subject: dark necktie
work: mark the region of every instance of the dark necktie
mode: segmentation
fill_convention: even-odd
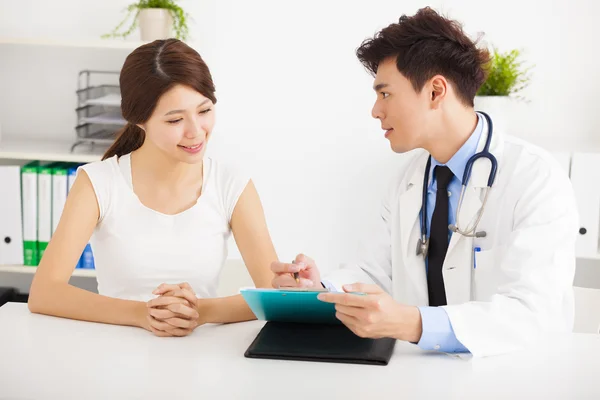
[[[442,268],[448,248],[449,202],[447,186],[454,175],[448,167],[444,166],[436,166],[434,173],[436,178],[437,186],[437,190],[435,208],[432,217],[430,231],[430,240],[428,252],[428,259],[427,276],[429,303],[430,306],[442,306],[447,304],[442,271]]]

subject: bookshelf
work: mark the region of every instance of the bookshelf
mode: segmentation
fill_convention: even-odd
[[[105,149],[99,146],[95,148],[83,145],[76,148],[74,152],[70,152],[73,142],[69,142],[34,140],[16,140],[7,138],[3,138],[0,142],[0,160],[6,160],[29,161],[37,160],[50,162],[54,161],[75,162],[85,163],[100,160]],[[0,272],[20,274],[28,274],[33,275],[38,268],[34,267],[21,265],[0,265]],[[72,276],[79,277],[92,278],[96,278],[96,271],[91,269],[74,269]]]

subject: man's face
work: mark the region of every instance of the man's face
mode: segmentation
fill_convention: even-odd
[[[379,64],[374,84],[374,88],[377,94],[377,99],[372,110],[372,116],[380,120],[382,128],[385,132],[385,136],[390,142],[393,152],[402,153],[421,147],[427,135],[428,129],[427,119],[430,103],[430,97],[427,89],[417,93],[409,80],[398,71],[395,58],[388,58]]]

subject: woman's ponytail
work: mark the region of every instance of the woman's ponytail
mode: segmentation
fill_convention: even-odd
[[[119,157],[132,152],[141,147],[144,142],[145,136],[145,132],[135,124],[128,123],[119,133],[115,141],[102,157],[103,160],[110,158],[116,155]]]

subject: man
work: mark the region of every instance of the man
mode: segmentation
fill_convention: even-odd
[[[334,291],[318,295],[321,300],[335,304],[338,318],[357,335],[370,338],[391,337],[416,343],[422,348],[450,352],[471,352],[474,357],[509,352],[533,340],[544,331],[571,331],[573,318],[572,284],[575,267],[575,244],[578,220],[574,196],[568,177],[554,159],[541,149],[493,130],[493,120],[474,110],[473,102],[476,92],[485,80],[485,65],[489,60],[489,52],[478,48],[463,32],[460,25],[439,15],[429,7],[411,16],[404,16],[361,45],[357,52],[358,58],[375,77],[374,86],[377,96],[371,115],[379,120],[393,151],[403,153],[415,150],[412,159],[391,186],[382,207],[378,230],[370,235],[360,252],[358,260],[335,271],[323,281],[314,260],[300,254],[293,264],[273,263],[274,286],[326,286]],[[487,198],[488,179],[493,170],[489,159],[481,158],[474,162],[467,182],[463,182],[468,160],[483,149],[490,138],[489,152],[497,159],[497,171]],[[423,233],[427,246],[418,246]],[[460,202],[462,185],[466,185],[464,197]],[[291,275],[299,272],[299,284]],[[350,293],[363,291],[365,297]]]

